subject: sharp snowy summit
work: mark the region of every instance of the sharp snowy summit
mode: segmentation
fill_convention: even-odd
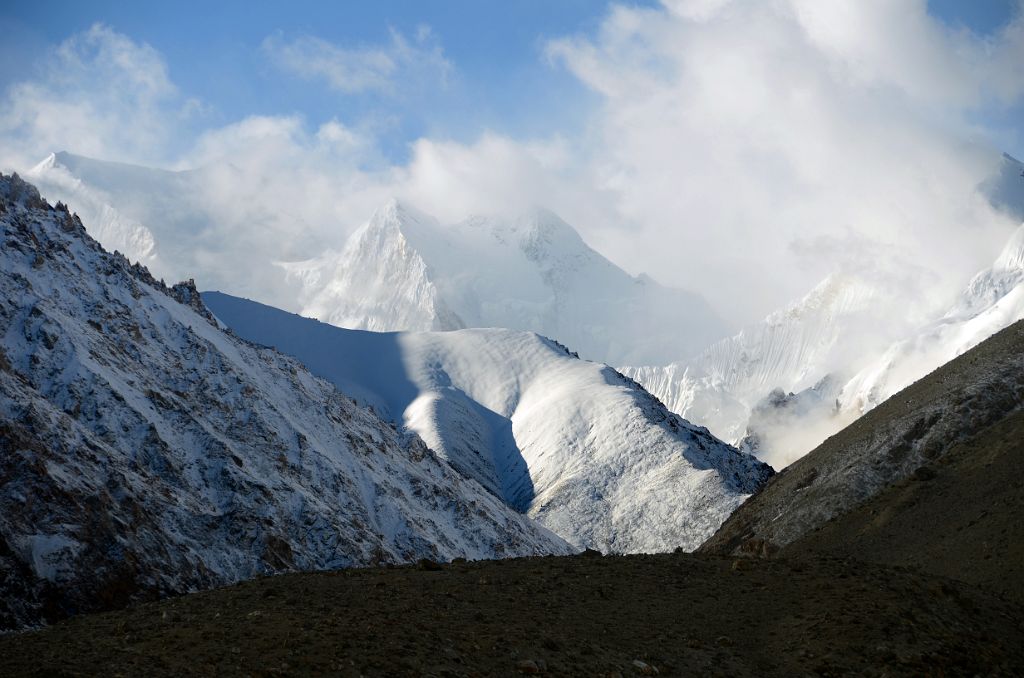
[[[556,215],[541,208],[512,219],[476,217],[448,226],[408,205],[392,199],[351,236],[341,252],[329,252],[309,261],[285,264],[287,271],[303,283],[302,314],[342,327],[380,331],[403,330],[422,331],[485,327],[524,329],[559,338],[586,357],[614,364],[657,360],[695,350],[726,332],[724,324],[698,295],[663,287],[646,276],[632,277],[586,245],[577,232]]]

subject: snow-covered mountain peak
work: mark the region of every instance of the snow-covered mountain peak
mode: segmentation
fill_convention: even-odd
[[[415,431],[454,468],[577,546],[628,552],[692,548],[771,473],[767,467],[665,409],[652,395],[607,366],[579,359],[558,343],[531,332],[491,328],[425,333],[374,333],[342,329],[220,293],[206,292],[203,298],[219,319],[241,336],[295,355],[316,372],[398,423]]]
[[[442,226],[435,219],[393,196],[374,211],[369,220],[356,230],[349,239],[346,248],[354,246],[360,255],[365,255],[370,247],[381,248],[382,252],[390,248],[405,248],[407,242],[409,247],[415,248],[415,243],[436,237]]]
[[[63,150],[62,151],[52,152],[49,155],[26,172],[27,175],[33,176],[55,168],[62,168],[68,171],[72,171],[76,165],[90,162],[90,159],[75,155],[67,151]]]
[[[439,560],[570,552],[564,541],[515,512],[477,482],[456,472],[415,436],[381,419],[291,358],[236,338],[214,322],[191,282],[167,288],[142,267],[102,248],[65,206],[50,207],[33,187],[17,178],[0,176],[0,452],[0,628],[37,621],[42,609],[82,610],[116,590],[124,603],[137,594],[166,594],[223,584],[267,572],[401,562],[427,557]]]
[[[446,226],[406,203],[392,199],[350,236],[341,252],[327,252],[312,260],[280,264],[292,279],[302,282],[301,313],[341,327],[379,331],[419,331],[452,330],[467,327],[503,327],[534,331],[570,345],[587,358],[615,364],[654,361],[694,351],[725,334],[722,322],[700,297],[631,276],[589,247],[574,228],[549,210],[533,209],[511,217],[477,216]]]
[[[28,172],[29,175],[35,175],[53,168],[58,165],[57,153],[50,153],[46,158],[31,168]]]
[[[422,227],[439,227],[438,221],[407,202],[392,196],[376,209],[367,223],[368,228],[375,229],[396,230],[401,233],[404,229]]]

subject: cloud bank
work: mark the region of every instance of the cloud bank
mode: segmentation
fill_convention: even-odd
[[[204,131],[171,151],[186,118],[200,106],[179,92],[158,52],[100,25],[61,44],[32,79],[8,89],[0,105],[4,165],[23,169],[53,150],[174,167],[214,167],[202,198],[224,246],[248,238],[247,256],[304,258],[337,245],[388,196],[403,197],[446,222],[481,212],[506,212],[544,204],[574,224],[592,245],[628,270],[696,291],[733,322],[749,322],[805,292],[831,271],[845,271],[883,280],[914,309],[939,307],[995,254],[1014,226],[975,190],[1000,160],[976,114],[1020,102],[1024,88],[1024,18],[986,38],[946,27],[928,14],[925,2],[754,0],[683,0],[652,8],[611,7],[596,32],[553,40],[544,50],[552,68],[566,68],[597,95],[598,104],[578,129],[553,129],[544,138],[522,139],[487,130],[469,142],[424,137],[412,143],[407,161],[392,162],[382,150],[380,119],[310,121],[301,114],[251,117]],[[445,57],[439,38],[424,30],[412,39],[393,32],[390,43],[374,46],[333,45],[313,36],[269,36],[260,48],[270,63],[340,94],[404,92],[405,85],[426,79],[440,86],[456,66]],[[243,268],[252,264],[214,250],[210,256]]]
[[[678,2],[656,10],[614,8],[597,35],[562,39],[549,45],[549,54],[603,97],[588,142],[595,184],[613,191],[622,223],[637,224],[637,231],[609,231],[603,241],[627,261],[646,260],[653,274],[693,288],[713,279],[715,289],[703,290],[721,307],[733,306],[748,318],[785,298],[795,297],[831,270],[843,269],[880,275],[914,271],[922,289],[947,294],[995,253],[1010,228],[973,190],[995,167],[999,159],[969,119],[981,106],[1008,105],[1021,96],[1021,19],[990,40],[947,29],[927,14],[925,2]]]
[[[197,101],[183,97],[170,78],[166,62],[158,52],[148,45],[138,43],[106,26],[97,24],[85,32],[72,36],[40,60],[30,78],[11,86],[0,101],[0,162],[9,167],[26,167],[53,151],[66,149],[107,159],[145,162],[164,158],[168,150],[168,141],[200,106]]]

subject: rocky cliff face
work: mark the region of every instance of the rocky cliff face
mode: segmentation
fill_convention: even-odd
[[[167,288],[121,256],[103,251],[65,206],[49,207],[34,188],[15,177],[0,177],[0,502],[0,628],[12,628],[147,597],[214,586],[269,572],[335,568],[429,558],[440,560],[570,552],[566,543],[508,508],[478,484],[457,474],[416,436],[399,431],[307,371],[298,361],[239,339],[219,328],[190,283]]]

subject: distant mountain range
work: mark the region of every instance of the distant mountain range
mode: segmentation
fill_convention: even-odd
[[[987,283],[979,278],[941,317],[906,312],[908,301],[892,294],[889,284],[865,275],[834,273],[802,297],[728,338],[728,329],[699,296],[663,287],[646,277],[631,277],[587,246],[570,226],[548,211],[534,210],[513,218],[477,217],[446,226],[408,205],[393,200],[382,207],[339,248],[305,260],[289,259],[289,251],[229,253],[231,243],[212,243],[204,225],[214,218],[191,194],[212,177],[213,168],[174,173],[103,162],[58,152],[31,171],[46,191],[96,220],[96,236],[159,270],[179,270],[198,277],[205,288],[220,288],[339,326],[355,329],[441,331],[472,327],[500,327],[529,330],[557,339],[586,358],[607,362],[643,385],[673,411],[778,467],[785,466],[891,393],[1021,316],[1014,288],[1021,267],[1008,254]],[[978,187],[993,205],[1019,220],[1024,220],[1024,164],[1004,154],[997,173]],[[246,291],[264,287],[275,280],[270,298]],[[244,268],[225,264],[226,257],[248,262]]]

